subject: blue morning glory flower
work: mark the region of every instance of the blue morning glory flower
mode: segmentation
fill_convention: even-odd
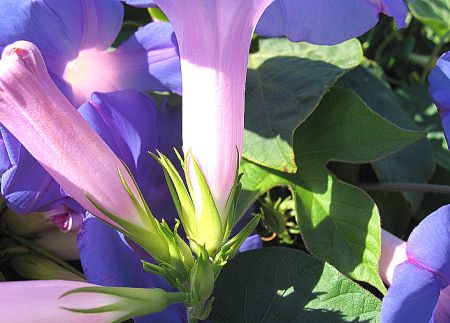
[[[432,213],[413,230],[406,244],[406,252],[407,260],[396,267],[394,272],[392,284],[386,296],[383,300],[382,313],[382,322],[391,323],[424,322],[443,323],[450,322],[450,204]]]
[[[93,91],[110,92],[124,89],[167,91],[181,92],[181,81],[178,51],[172,28],[169,23],[152,23],[140,29],[127,41],[114,51],[108,50],[120,31],[123,18],[123,6],[119,0],[99,0],[94,2],[86,0],[46,0],[40,1],[20,0],[3,2],[0,9],[0,49],[17,40],[28,40],[34,42],[42,52],[47,68],[53,80],[64,94],[76,107],[89,100]],[[5,128],[1,127],[0,154],[0,170],[2,174],[1,191],[10,208],[20,213],[28,213],[40,210],[50,211],[65,206],[68,210],[68,214],[75,214],[81,211],[78,205],[71,200],[60,187],[12,135]]]

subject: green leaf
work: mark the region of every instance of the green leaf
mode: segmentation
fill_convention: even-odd
[[[295,130],[313,111],[318,105],[323,96],[346,70],[342,69],[357,66],[361,60],[361,47],[358,40],[353,40],[337,46],[329,47],[304,44],[294,44],[284,39],[272,39],[260,41],[260,51],[250,55],[250,67],[247,77],[246,106],[243,156],[258,164],[282,171],[293,173],[297,170],[293,148],[293,134]]]
[[[363,57],[363,52],[360,42],[356,39],[352,39],[335,46],[325,46],[310,44],[306,42],[294,43],[285,38],[268,38],[259,41],[259,52],[250,55],[249,60],[249,68],[253,69],[257,69],[266,61],[272,58],[281,57],[290,57],[305,58],[317,61],[321,61],[338,66],[343,69],[350,69],[359,65]]]
[[[405,146],[425,137],[425,132],[401,129],[369,109],[362,100],[349,90],[339,88],[335,88],[325,96],[316,112],[299,128],[296,134],[297,142],[297,158],[299,169],[302,163],[313,163],[316,169],[319,165],[324,166],[330,160],[358,163],[365,163],[377,160],[400,149]]]
[[[381,302],[374,296],[355,283],[348,279],[331,266],[301,251],[279,247],[277,248],[266,248],[250,251],[239,255],[225,267],[218,279],[214,293],[216,297],[213,306],[211,320],[215,322],[379,322],[380,318]]]
[[[359,67],[346,74],[343,78],[339,80],[338,85],[350,89],[360,96],[370,108],[398,126],[410,130],[419,130],[420,128],[412,120],[408,114],[404,111],[397,94],[390,89],[384,82],[374,76],[365,68]],[[393,154],[379,160],[373,162],[372,166],[380,182],[385,182],[389,183],[398,182],[427,183],[434,171],[434,163],[431,145],[425,138],[412,144]],[[417,209],[422,199],[423,194],[414,192],[402,192],[402,194],[412,207],[413,209]],[[407,163],[408,167],[404,167]]]
[[[0,282],[6,281],[6,280],[1,272],[0,273]]]
[[[450,29],[450,0],[416,0],[412,1],[409,1],[409,7],[412,15],[429,27],[437,34],[441,36],[445,35]]]
[[[436,164],[450,171],[450,154],[446,140],[444,135],[440,116],[436,107],[430,97],[427,85],[423,84],[416,84],[401,88],[399,92],[402,99],[402,103],[405,110],[421,128],[428,131],[428,139],[432,146],[433,154]]]
[[[384,292],[384,286],[378,275],[378,259],[380,252],[380,220],[375,204],[365,192],[341,181],[326,168],[327,163],[332,160],[356,163],[366,163],[383,157],[424,136],[422,132],[412,131],[401,129],[370,110],[363,101],[349,90],[334,88],[326,95],[317,109],[296,131],[295,138],[296,159],[299,169],[296,174],[289,174],[263,167],[244,161],[241,166],[244,173],[242,180],[242,191],[238,208],[240,213],[263,193],[275,186],[288,186],[294,194],[299,226],[305,243],[309,251],[324,260],[329,262],[342,272],[357,280],[365,281]]]

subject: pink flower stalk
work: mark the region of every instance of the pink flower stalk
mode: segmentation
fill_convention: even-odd
[[[50,78],[39,50],[32,43],[20,41],[5,47],[0,64],[0,121],[26,148],[70,195],[86,209],[98,217],[116,226],[119,226],[99,210],[87,199],[87,194],[108,211],[137,226],[143,226],[146,222],[129,196],[118,174],[119,169],[135,196],[139,196],[136,186],[121,162],[74,108],[57,88]]]
[[[88,322],[110,322],[119,319],[122,313],[115,312],[111,312],[88,314],[73,312],[63,308],[91,309],[116,303],[120,298],[115,296],[99,293],[76,293],[61,297],[65,293],[71,290],[84,287],[97,286],[87,283],[71,281],[44,280],[42,281],[26,281],[4,282],[0,283],[0,322],[18,323],[25,322],[55,322],[75,323]]]
[[[196,159],[207,181],[223,220],[226,203],[235,180],[239,158],[242,154],[244,122],[245,84],[249,50],[252,34],[260,17],[273,0],[182,0],[155,0],[156,4],[163,10],[173,25],[178,42],[181,59],[183,94],[183,149],[189,165],[190,154]],[[201,214],[201,195],[194,170],[191,164],[188,175],[195,191],[194,202],[197,210]]]

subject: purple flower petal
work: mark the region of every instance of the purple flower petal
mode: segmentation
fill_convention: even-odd
[[[157,7],[153,0],[124,0],[124,2],[131,6],[143,8],[153,7]]]
[[[94,1],[88,0],[44,0],[40,1],[26,0],[16,0],[14,1],[3,1],[0,7],[0,47],[4,47],[8,44],[18,40],[27,40],[36,44],[40,49],[50,71],[60,75],[64,69],[66,62],[76,58],[80,50],[88,48],[106,49],[111,45],[120,30],[123,17],[123,7],[119,0],[98,0]]]
[[[168,290],[174,290],[165,281],[161,276],[150,274],[144,271],[141,262],[132,248],[123,235],[91,215],[88,216],[84,223],[81,231],[78,237],[78,246],[80,250],[80,256],[84,272],[86,277],[89,282],[105,286],[132,287],[162,288]],[[182,322],[185,315],[185,309],[183,304],[175,304],[162,312],[138,318],[135,322]]]
[[[342,0],[338,1],[320,0],[276,0],[266,11],[260,20],[256,30],[259,34],[271,37],[282,36],[286,36],[293,41],[306,41],[317,44],[332,45],[363,34],[374,26],[378,21],[380,12],[383,11],[389,15],[393,15],[400,27],[404,26],[407,10],[406,6],[402,0],[385,0],[377,4],[370,0]]]
[[[172,26],[166,22],[155,22],[142,27],[112,54],[115,58],[115,63],[121,71],[122,89],[134,89],[160,91],[170,91],[181,94],[181,70],[177,44]]]
[[[104,286],[133,287],[142,287],[144,274],[141,263],[133,250],[126,241],[124,236],[101,221],[89,214],[84,222],[80,233],[78,237],[78,246],[80,250],[80,257],[85,275],[88,281],[92,283]]]
[[[408,8],[405,4],[403,0],[379,0],[381,3],[381,11],[387,15],[393,17],[399,28],[405,28],[406,26],[406,22],[405,20],[407,16],[408,12]]]
[[[405,262],[397,267],[394,274],[393,283],[383,301],[381,317],[381,322],[429,322],[432,317],[435,307],[439,297],[440,287],[434,274],[428,271],[418,267],[409,262]]]
[[[181,110],[176,108],[170,109],[164,105],[157,109],[153,100],[149,96],[133,91],[126,91],[106,94],[95,93],[89,102],[80,107],[79,111],[86,120],[119,157],[126,163],[134,175],[142,192],[154,214],[159,218],[164,217],[169,225],[173,225],[176,214],[161,166],[147,152],[158,150],[169,155],[173,155],[173,148],[181,148]]]
[[[435,322],[436,323],[441,323],[450,322],[450,286],[445,289],[441,291],[439,298],[438,303],[436,307],[434,316]]]
[[[413,261],[416,265],[434,273],[438,276],[442,288],[446,287],[450,282],[450,205],[447,205],[434,212],[427,217],[414,229],[409,238],[407,244],[407,253],[409,261]]]
[[[13,135],[2,126],[1,130],[4,146],[7,150],[2,152],[2,158],[4,161],[2,168],[1,193],[7,202],[9,207],[15,211],[21,213],[27,213],[40,210],[47,205],[65,197],[60,191],[60,187],[31,155],[17,140]],[[9,163],[5,162],[9,158]]]
[[[102,138],[114,152],[118,156],[127,164],[131,171],[135,177],[138,164],[151,159],[146,152],[156,148],[157,140],[156,115],[156,108],[153,100],[149,97],[138,92],[128,91],[105,94],[99,93],[93,93],[90,101],[82,105],[79,109],[80,113],[91,126]]]
[[[258,249],[262,248],[263,243],[259,234],[255,234],[250,236],[244,241],[244,242],[239,249],[239,252],[243,252],[251,250]]]
[[[450,51],[441,56],[437,63],[435,68],[432,71],[429,76],[429,92],[434,101],[438,108],[441,117],[445,135],[450,146]]]

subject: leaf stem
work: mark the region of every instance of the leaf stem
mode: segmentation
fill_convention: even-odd
[[[37,253],[47,258],[76,275],[81,277],[81,278],[85,279],[85,278],[82,272],[70,265],[66,262],[47,250],[34,244],[30,242],[26,239],[17,235],[3,227],[0,226],[0,232],[8,236],[20,244],[27,247]]]
[[[450,194],[450,186],[446,185],[431,184],[409,183],[359,183],[358,186],[363,189],[367,191],[382,191],[391,192],[408,191],[428,193]]]

